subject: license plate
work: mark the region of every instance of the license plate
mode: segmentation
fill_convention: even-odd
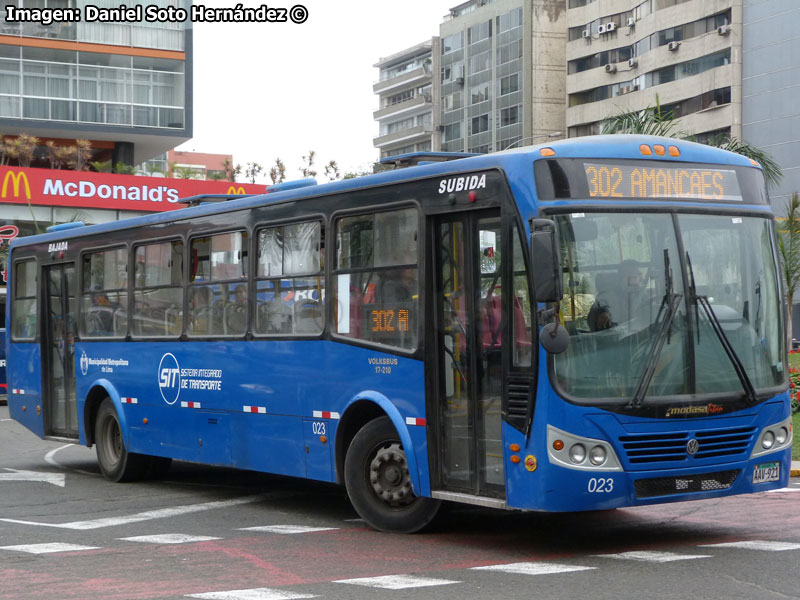
[[[753,484],[770,482],[779,480],[779,471],[780,463],[776,462],[771,462],[754,466],[753,478],[752,480]]]

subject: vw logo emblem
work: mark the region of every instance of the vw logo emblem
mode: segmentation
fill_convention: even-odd
[[[686,446],[686,450],[689,455],[695,455],[699,448],[699,442],[694,438],[688,441]]]

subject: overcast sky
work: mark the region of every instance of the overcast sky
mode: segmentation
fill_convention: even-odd
[[[379,73],[373,66],[380,59],[437,35],[439,26],[448,10],[461,2],[450,0],[410,0],[388,3],[372,0],[299,0],[308,9],[309,19],[303,24],[284,23],[244,24],[194,24],[194,138],[180,146],[180,150],[232,154],[236,163],[259,162],[267,171],[278,156],[287,164],[287,179],[300,178],[301,156],[315,149],[318,180],[323,181],[323,165],[334,159],[343,171],[367,168],[378,156],[372,142],[379,129],[371,114],[378,108],[378,99],[371,89]],[[236,6],[236,0],[208,0],[206,6]],[[282,0],[267,6],[291,8],[294,0]],[[250,0],[244,6],[256,6],[260,3]],[[265,173],[259,181],[268,181]]]

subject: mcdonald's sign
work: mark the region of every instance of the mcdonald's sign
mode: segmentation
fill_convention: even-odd
[[[9,182],[12,182],[12,187],[13,197],[19,198],[22,184],[24,184],[25,197],[29,200],[31,200],[31,192],[29,180],[27,174],[24,172],[15,172],[12,170],[8,170],[3,179],[2,187],[0,190],[0,198],[4,199],[8,197]]]
[[[227,196],[249,195],[265,193],[265,185],[224,181],[189,180],[104,173],[15,167],[0,165],[0,223],[4,217],[2,205],[25,204],[145,212],[156,212],[185,208],[179,199],[206,194],[221,194],[227,189]],[[4,239],[0,230],[0,240]]]

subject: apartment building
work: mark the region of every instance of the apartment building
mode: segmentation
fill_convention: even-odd
[[[66,146],[78,139],[90,139],[94,152],[92,160],[119,162],[129,165],[139,164],[184,142],[192,137],[192,23],[90,22],[84,20],[46,25],[35,22],[0,22],[0,134],[11,136],[23,133]],[[120,7],[116,0],[10,0],[21,8],[76,8],[84,15],[87,4],[102,8]],[[127,2],[127,6],[150,5],[188,7],[188,0],[148,0]],[[41,152],[34,157],[34,165],[46,166]]]
[[[566,127],[570,137],[598,133],[603,120],[620,113],[638,110],[658,104],[679,118],[679,127],[702,140],[720,134],[742,135],[742,50],[743,28],[742,0],[567,0],[567,96]]]
[[[451,9],[440,26],[441,56],[440,76],[435,87],[439,87],[441,99],[441,149],[447,151],[492,152],[527,143],[534,143],[561,133],[564,122],[564,55],[566,19],[563,3],[550,0],[470,0]]]
[[[434,93],[434,75],[439,69],[439,37],[426,41],[382,59],[374,65],[379,69],[380,79],[373,85],[373,92],[379,96],[379,107],[372,115],[379,125],[379,135],[374,138],[374,146],[380,151],[380,159],[418,151],[439,150],[438,126],[439,122],[438,103]]]

